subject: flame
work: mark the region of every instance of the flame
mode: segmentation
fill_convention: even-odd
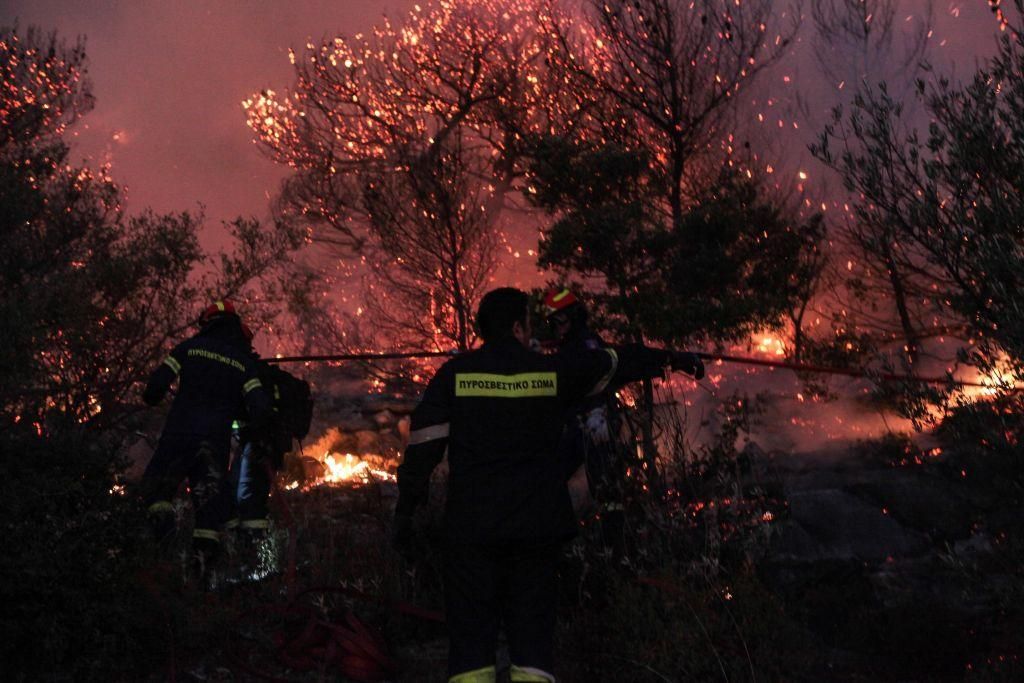
[[[787,354],[784,340],[771,334],[758,334],[754,339],[757,343],[756,350],[759,353],[771,356],[783,357]]]
[[[325,468],[325,473],[322,479],[323,483],[354,483],[367,484],[375,480],[393,482],[397,480],[396,476],[384,470],[374,468],[367,462],[356,455],[349,453],[343,455],[330,453],[325,453],[323,460]]]
[[[1014,387],[1016,383],[1016,376],[1007,364],[995,368],[986,374],[982,375],[977,381],[987,386],[977,388],[978,395],[986,397],[994,397],[998,395],[1009,387]]]

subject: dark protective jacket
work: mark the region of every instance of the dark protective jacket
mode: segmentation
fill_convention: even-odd
[[[586,397],[571,406],[562,443],[563,458],[565,459],[567,476],[571,476],[587,459],[587,454],[591,455],[587,470],[593,487],[596,480],[608,475],[607,469],[613,456],[615,442],[621,422],[621,409],[615,394],[622,383],[610,382],[603,391]],[[570,358],[610,346],[584,323],[576,326],[558,346],[557,355]]]
[[[164,434],[186,434],[204,437],[215,443],[229,443],[232,421],[244,411],[255,423],[265,423],[270,417],[271,401],[259,381],[257,364],[236,318],[228,317],[213,321],[199,333],[176,346],[150,377],[142,397],[148,405],[157,405],[163,398],[176,378],[179,382],[179,389],[173,400],[164,428]]]
[[[609,347],[600,336],[592,331],[586,325],[582,325],[572,331],[568,337],[559,343],[556,354],[560,356],[573,357],[587,352]],[[573,412],[580,414],[594,408],[604,406],[609,393],[613,393],[622,383],[611,382],[602,392],[584,398],[572,407]]]
[[[399,499],[395,514],[410,515],[427,497],[430,474],[447,450],[450,469],[444,528],[450,540],[471,543],[500,541],[560,539],[573,536],[576,526],[558,447],[568,410],[586,396],[599,394],[608,385],[661,375],[669,361],[668,353],[639,346],[591,350],[571,356],[541,355],[508,338],[448,360],[435,374],[413,414],[409,444],[398,472]]]

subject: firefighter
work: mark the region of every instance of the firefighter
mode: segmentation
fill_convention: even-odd
[[[143,394],[146,403],[154,406],[161,402],[174,381],[178,379],[178,390],[172,402],[158,446],[143,475],[141,488],[152,526],[159,540],[164,541],[172,537],[175,529],[172,499],[183,480],[188,479],[195,516],[193,543],[196,569],[201,580],[220,547],[220,531],[231,512],[231,492],[227,478],[232,421],[243,409],[255,425],[270,424],[270,399],[262,387],[241,320],[230,301],[217,301],[205,310],[199,320],[200,332],[175,347],[150,377]]]
[[[484,346],[449,360],[435,373],[412,417],[409,443],[398,471],[399,492],[393,529],[395,546],[408,555],[414,542],[413,512],[427,500],[430,473],[448,451],[449,477],[444,524],[443,568],[447,624],[450,638],[448,673],[452,683],[494,682],[497,635],[502,625],[508,641],[512,681],[553,682],[553,635],[555,624],[556,568],[562,544],[576,533],[577,526],[557,450],[568,408],[588,395],[600,394],[608,384],[662,375],[674,354],[639,346],[593,350],[569,356],[543,355],[530,350],[529,296],[515,288],[499,288],[484,295],[475,321]]]
[[[243,574],[252,579],[261,578],[274,570],[273,561],[262,551],[270,527],[268,501],[275,473],[281,469],[285,455],[292,449],[295,439],[301,441],[309,431],[313,405],[309,383],[265,361],[252,350],[252,356],[257,365],[257,372],[263,388],[272,398],[272,430],[256,429],[243,418],[235,422],[235,431],[239,446],[239,454],[232,466],[232,488],[235,492],[236,516],[228,523],[229,527],[237,529],[240,554],[246,563],[256,559],[251,565],[242,564]]]
[[[278,448],[278,439],[267,438],[266,430],[257,430],[244,415],[233,422],[232,429],[238,443],[238,454],[231,466],[230,487],[233,492],[236,515],[225,524],[227,528],[236,530],[237,551],[242,558],[241,573],[247,579],[262,578],[263,571],[260,565],[259,550],[266,539],[270,528],[268,501],[272,486],[271,477],[281,466],[287,447]],[[280,394],[279,388],[267,380],[266,365],[250,346],[250,352],[253,360],[257,365],[257,373],[263,389],[272,398],[272,410],[278,418]],[[275,427],[281,420],[275,418]]]
[[[621,407],[616,397],[617,385],[611,383],[601,393],[584,398],[572,406],[563,435],[561,450],[570,474],[582,467],[585,473],[590,495],[596,502],[602,540],[617,559],[626,553],[626,505],[628,501],[628,483],[626,475],[627,455],[619,438],[622,422]],[[543,311],[557,344],[557,355],[571,357],[590,351],[605,348],[609,345],[590,328],[587,307],[568,288],[555,288],[546,293],[543,302]],[[674,357],[677,367],[698,379],[704,376],[703,363],[695,354],[679,353]]]
[[[240,452],[232,468],[232,487],[235,492],[235,502],[238,514],[227,525],[238,530],[242,555],[250,554],[266,539],[269,529],[268,500],[272,486],[271,477],[280,468],[285,453],[263,439],[255,438],[248,422],[242,421],[236,424]]]

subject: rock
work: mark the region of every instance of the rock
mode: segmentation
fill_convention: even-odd
[[[795,561],[819,557],[819,548],[817,542],[797,523],[790,519],[775,525],[773,530],[774,536],[771,543],[771,550],[770,555],[773,560],[780,560]]]
[[[125,472],[125,476],[128,481],[137,481],[141,480],[142,475],[153,455],[154,449],[145,438],[141,438],[126,449],[124,454],[129,464]]]
[[[780,548],[796,559],[811,561],[826,559],[846,560],[881,561],[889,557],[915,556],[926,550],[929,544],[923,535],[903,527],[883,510],[839,489],[824,489],[792,493],[790,500],[790,519],[807,535],[806,539],[793,529],[789,531],[789,537],[779,538]]]
[[[863,473],[859,481],[843,487],[847,491],[870,503],[887,509],[892,517],[905,526],[927,534],[934,538],[951,539],[965,538],[970,535],[974,512],[971,505],[948,483],[921,475],[912,470],[902,469],[891,469]]]
[[[406,441],[401,435],[394,431],[389,430],[378,434],[378,442],[381,453],[392,453],[394,454],[401,453],[404,448]]]
[[[385,410],[397,414],[407,414],[411,413],[418,403],[418,397],[411,398],[389,395],[367,395],[362,401],[362,407],[365,412],[376,412]]]
[[[987,534],[982,533],[978,533],[967,538],[955,542],[952,547],[954,554],[960,557],[976,557],[980,555],[984,555],[991,554],[993,547],[991,539]]]
[[[371,420],[358,413],[352,413],[338,416],[332,419],[331,423],[343,432],[356,432],[375,429],[377,425]]]

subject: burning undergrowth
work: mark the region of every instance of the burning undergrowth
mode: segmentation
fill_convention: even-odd
[[[308,489],[320,486],[359,486],[377,483],[388,485],[396,483],[396,473],[403,436],[407,429],[407,419],[397,418],[392,414],[375,423],[376,429],[364,429],[353,431],[344,431],[337,427],[329,427],[311,444],[286,457],[283,479],[287,480],[286,489]]]

